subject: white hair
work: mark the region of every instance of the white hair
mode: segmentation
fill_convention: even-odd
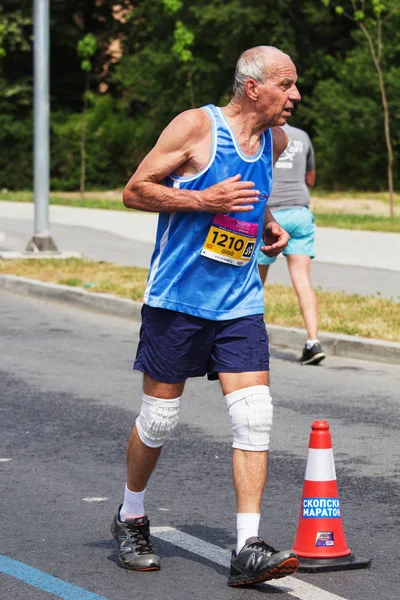
[[[272,46],[259,46],[245,51],[241,54],[237,62],[235,72],[233,86],[233,95],[236,99],[245,96],[245,86],[247,79],[252,78],[258,83],[264,83],[266,79],[270,76],[270,72],[276,63],[276,55],[288,56],[276,47]]]

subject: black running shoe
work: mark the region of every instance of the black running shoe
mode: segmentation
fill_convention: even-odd
[[[129,519],[124,522],[119,521],[119,509],[111,525],[111,533],[116,540],[119,548],[118,559],[121,566],[125,568],[139,571],[160,570],[160,557],[154,551],[150,542],[150,522],[146,515],[142,517]]]
[[[305,345],[300,361],[302,365],[312,364],[315,365],[319,364],[325,357],[325,355],[319,342],[315,342],[311,348],[309,348]]]
[[[245,544],[238,554],[234,550],[232,553],[230,571],[229,577],[227,582],[229,586],[239,586],[259,583],[274,579],[282,578],[295,572],[299,566],[299,562],[294,552],[290,550],[286,551],[278,551],[256,537],[252,537],[247,539]]]

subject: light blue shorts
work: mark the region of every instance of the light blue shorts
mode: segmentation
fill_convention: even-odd
[[[315,231],[314,216],[307,207],[299,207],[301,208],[287,209],[271,212],[278,223],[288,232],[291,237],[287,246],[282,253],[285,255],[305,255],[314,258],[315,254],[314,245],[314,235]],[[274,263],[277,257],[268,257],[259,249],[257,257],[258,264],[263,265],[268,265]]]

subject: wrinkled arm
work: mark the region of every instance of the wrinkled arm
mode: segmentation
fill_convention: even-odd
[[[276,256],[282,252],[287,245],[290,238],[289,234],[279,225],[272,215],[269,209],[266,208],[262,237],[264,244],[261,244],[260,248],[263,253],[270,257]]]
[[[128,208],[153,212],[171,212],[197,210],[201,209],[201,193],[197,191],[182,190],[169,188],[161,184],[161,181],[190,159],[190,142],[196,143],[196,129],[202,121],[203,115],[199,114],[199,109],[179,114],[166,128],[160,136],[156,144],[143,160],[128,182],[123,193],[123,203]]]
[[[162,185],[161,181],[180,167],[191,161],[195,164],[194,149],[209,135],[211,126],[208,115],[201,109],[194,109],[180,114],[164,130],[155,146],[144,159],[125,187],[123,194],[123,201],[126,207],[134,209],[152,212],[171,212],[204,211],[213,213],[246,212],[253,210],[254,204],[258,201],[259,191],[254,189],[254,183],[249,181],[242,181],[239,174],[219,182],[214,185],[202,190],[191,190],[176,188],[172,188]]]

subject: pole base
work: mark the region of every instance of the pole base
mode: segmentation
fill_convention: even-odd
[[[25,252],[41,253],[42,252],[53,252],[57,253],[59,252],[55,243],[50,235],[35,235],[31,239],[26,248]]]
[[[371,564],[371,559],[363,558],[357,558],[352,554],[343,557],[322,559],[318,558],[313,559],[311,558],[303,558],[299,557],[299,567],[298,572],[325,572],[369,568]]]

